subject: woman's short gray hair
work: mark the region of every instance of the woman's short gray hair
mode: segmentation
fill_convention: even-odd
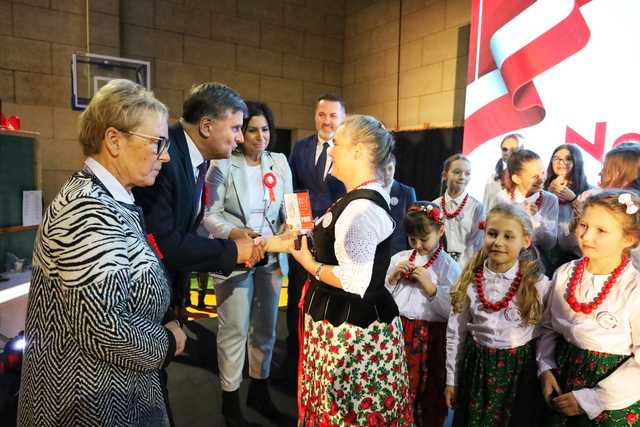
[[[381,122],[372,116],[354,114],[347,117],[343,124],[343,129],[349,136],[352,143],[362,143],[366,144],[371,148],[372,156],[372,164],[378,173],[381,173],[391,157],[395,145],[395,141],[393,135],[384,126]]]
[[[153,93],[142,86],[129,80],[121,79],[114,79],[101,88],[93,97],[85,111],[80,115],[79,132],[79,141],[83,149],[83,153],[87,156],[99,153],[106,130],[110,127],[125,131],[129,131],[138,127],[143,120],[145,112],[154,112],[165,117],[168,117],[168,109],[163,103],[156,99]]]

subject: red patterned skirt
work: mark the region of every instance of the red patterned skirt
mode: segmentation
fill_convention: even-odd
[[[414,412],[414,419],[417,426],[422,427],[441,427],[447,415],[447,408],[445,403],[443,391],[446,384],[446,322],[430,322],[423,320],[415,320],[401,317],[410,383],[410,402]]]
[[[350,425],[365,426],[413,426],[412,410],[409,401],[409,382],[404,354],[401,322],[399,316],[390,324],[375,321],[365,329],[346,323],[335,326],[325,320],[315,322],[309,315],[305,315],[303,341],[299,379],[299,426],[346,426]]]

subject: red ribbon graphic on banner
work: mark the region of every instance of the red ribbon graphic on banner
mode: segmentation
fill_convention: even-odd
[[[533,5],[534,1],[515,2],[508,0],[483,0],[481,9],[479,0],[474,0],[472,8],[472,32],[470,40],[469,81],[471,86],[484,76],[498,70],[507,92],[492,99],[470,114],[465,121],[464,143],[463,152],[468,153],[492,138],[517,129],[534,125],[542,121],[545,116],[545,109],[533,83],[534,78],[582,49],[589,41],[590,31],[586,22],[579,8],[590,0],[576,0],[567,16],[552,25],[544,32],[504,58],[495,58],[490,48],[491,39],[497,31]],[[501,63],[500,67],[496,67],[496,60]]]

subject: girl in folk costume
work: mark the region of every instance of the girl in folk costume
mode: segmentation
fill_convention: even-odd
[[[484,208],[482,204],[466,192],[466,187],[469,182],[471,174],[471,165],[467,157],[461,154],[454,154],[445,160],[443,167],[442,177],[441,196],[433,202],[439,206],[444,223],[446,239],[446,251],[463,268],[476,251],[482,246],[483,233],[479,226],[484,219]]]
[[[450,289],[460,274],[460,267],[443,249],[441,242],[444,230],[441,213],[437,205],[427,202],[415,202],[409,209],[404,219],[403,224],[411,249],[399,252],[391,258],[385,284],[392,294],[400,312],[404,335],[404,339],[410,383],[410,397],[416,425],[423,426],[441,427],[447,414],[447,410],[442,393],[445,383],[445,342],[446,324],[450,311]]]
[[[626,141],[607,152],[600,175],[600,179],[599,188],[593,188],[584,192],[572,203],[575,217],[580,217],[586,200],[593,195],[597,194],[605,189],[617,188],[633,190],[640,193],[640,143],[632,141]],[[630,254],[631,261],[636,269],[640,270],[640,247],[635,247]]]
[[[544,189],[556,195],[559,201],[559,208],[557,238],[557,245],[553,250],[551,256],[552,264],[554,268],[568,261],[575,259],[580,254],[574,234],[570,230],[570,225],[573,219],[573,204],[581,194],[590,188],[584,173],[582,154],[580,149],[575,144],[564,144],[559,146],[553,151],[551,159],[548,165]]]
[[[506,183],[506,187],[497,195],[496,201],[520,205],[530,215],[534,229],[533,239],[535,246],[544,251],[549,251],[556,245],[557,237],[557,228],[559,204],[557,196],[542,189],[545,176],[544,168],[540,157],[531,150],[523,149],[512,154],[508,162],[509,178]],[[485,208],[490,209],[492,205]]]
[[[640,199],[637,194],[626,190],[606,190],[587,199],[582,214],[575,227],[576,236],[584,257],[561,266],[556,272],[545,315],[538,351],[538,362],[544,397],[554,411],[547,423],[551,426],[617,426],[640,425],[640,274],[629,261],[629,251],[638,244],[640,237]]]
[[[539,385],[536,377],[535,350],[536,326],[542,317],[543,305],[549,286],[536,250],[532,243],[533,228],[530,217],[519,207],[508,204],[498,204],[490,211],[486,221],[484,246],[468,263],[452,292],[452,313],[448,321],[447,338],[447,385],[445,389],[445,398],[448,406],[455,409],[453,426],[537,426],[544,402],[537,389]]]
[[[300,318],[304,323],[299,371],[298,422],[301,426],[387,425],[412,426],[412,413],[409,403],[409,383],[403,346],[402,325],[397,306],[384,282],[390,259],[390,250],[393,221],[390,215],[388,194],[377,180],[393,149],[393,137],[378,120],[370,116],[352,115],[337,130],[332,151],[333,175],[345,184],[347,192],[317,220],[313,233],[314,253],[310,252],[304,237],[298,250],[293,243],[288,250],[310,275],[300,301],[303,312]]]

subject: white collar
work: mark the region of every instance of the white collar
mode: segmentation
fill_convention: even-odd
[[[488,260],[485,260],[483,268],[483,274],[485,278],[494,279],[502,279],[511,280],[515,279],[517,273],[519,268],[519,261],[518,259],[511,268],[507,271],[503,273],[498,273],[494,272],[488,268]]]
[[[189,154],[191,163],[194,170],[198,168],[202,162],[204,162],[204,158],[193,141],[190,137],[188,133],[184,130],[185,137],[187,144]]]
[[[329,145],[331,148],[333,145],[333,138],[326,140],[322,139],[318,133],[317,138],[318,140],[317,145],[318,146],[322,146],[325,142],[330,144]]]
[[[516,188],[513,193],[513,201],[517,203],[521,203],[525,201],[529,202],[533,202],[537,201],[537,200],[540,195],[540,191],[533,194],[527,197],[526,197]],[[511,198],[511,195],[509,191],[505,190],[506,191],[509,198]]]
[[[392,179],[390,184],[386,187],[383,187],[386,192],[390,194],[390,192],[392,188],[395,181],[396,180]]]
[[[390,196],[389,194],[384,188],[380,182],[376,181],[367,184],[359,188],[362,189],[369,189],[374,190],[381,194],[388,204],[389,204],[390,200]]]
[[[133,194],[126,190],[124,186],[100,163],[92,157],[87,157],[84,164],[93,174],[107,189],[116,201],[131,204],[135,202]]]
[[[455,198],[453,198],[449,195],[448,191],[445,191],[445,196],[442,197],[446,196],[445,201],[446,203],[447,200],[457,205],[461,204],[468,192],[464,191],[461,194]]]

